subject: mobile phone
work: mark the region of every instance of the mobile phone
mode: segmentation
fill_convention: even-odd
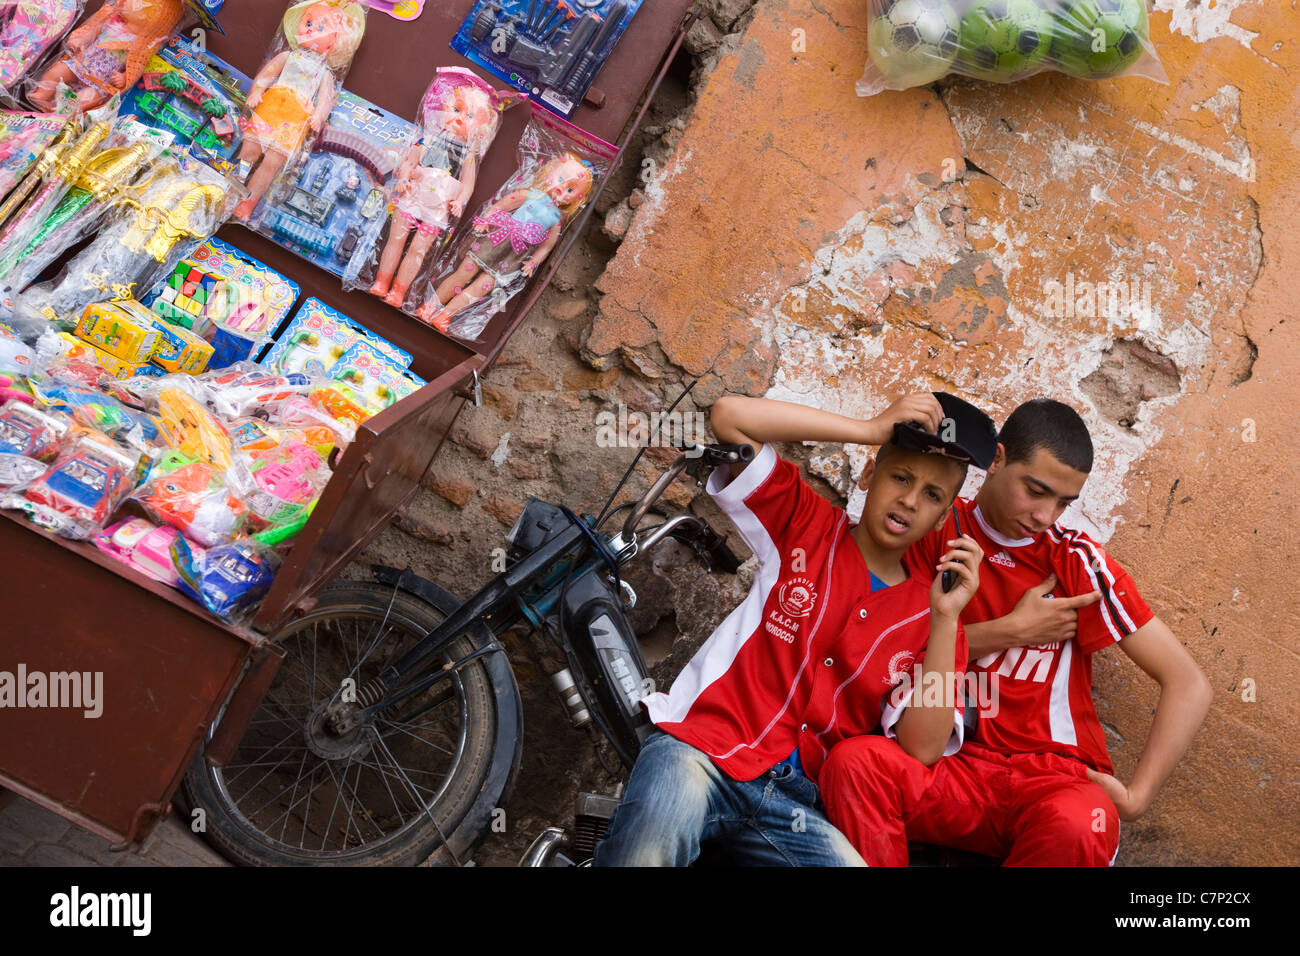
[[[950,570],[946,570],[942,572],[941,587],[942,591],[947,593],[956,585],[958,578],[957,572]],[[954,505],[952,508],[952,514],[955,525],[957,537],[961,537],[963,533],[960,524],[959,517]]]

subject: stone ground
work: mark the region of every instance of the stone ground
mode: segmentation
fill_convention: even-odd
[[[162,866],[167,867],[226,866],[230,865],[189,830],[175,812],[156,828],[139,850],[132,852],[114,852],[110,842],[9,791],[0,790],[0,866],[119,867]]]

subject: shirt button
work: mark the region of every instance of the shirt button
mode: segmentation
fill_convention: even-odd
[[[860,618],[864,619],[867,617],[867,613],[865,609],[860,609],[859,614]]]
[[[827,666],[832,666],[833,662],[832,658],[825,658],[824,665]]]
[[[808,725],[805,723],[803,724],[802,724],[800,729],[801,731],[802,732],[807,730]]]

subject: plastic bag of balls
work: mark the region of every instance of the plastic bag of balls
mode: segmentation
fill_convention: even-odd
[[[1150,40],[1145,0],[868,0],[868,64],[856,87],[859,96],[926,85],[952,73],[991,82],[1009,83],[1046,70],[1056,70],[1078,78],[1099,79],[1121,76],[1141,76],[1164,84],[1168,81]]]

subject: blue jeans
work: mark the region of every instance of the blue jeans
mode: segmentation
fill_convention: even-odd
[[[851,844],[824,816],[816,785],[788,765],[778,766],[751,781],[737,782],[718,769],[706,754],[658,730],[646,742],[634,766],[625,793],[612,818],[606,838],[596,847],[594,866],[687,866],[697,858],[702,841],[722,841],[736,863],[747,865],[824,866],[866,865]]]

